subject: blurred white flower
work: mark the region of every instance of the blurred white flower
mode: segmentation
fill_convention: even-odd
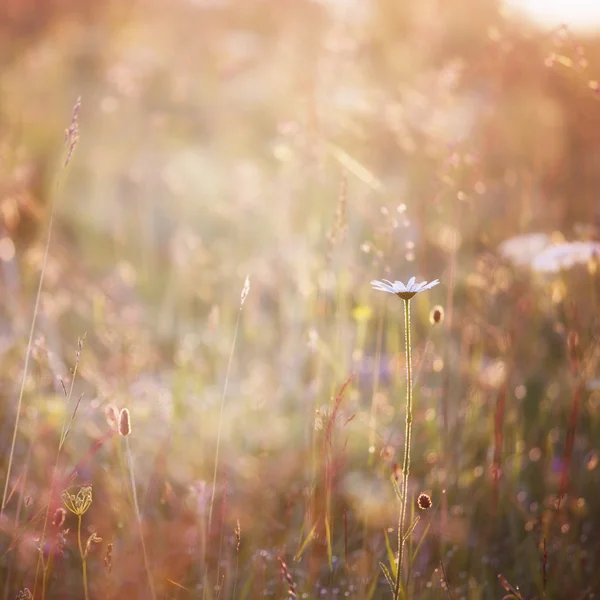
[[[555,273],[572,267],[578,264],[586,264],[595,256],[600,256],[600,243],[588,241],[579,241],[577,242],[567,242],[552,246],[547,248],[535,256],[531,262],[531,267],[536,271],[548,273]]]
[[[531,233],[512,237],[502,242],[499,246],[499,250],[501,255],[518,265],[530,265],[535,257],[552,243],[550,236],[544,233]]]
[[[416,283],[416,278],[412,277],[406,285],[400,281],[391,282],[387,280],[380,281],[376,280],[371,281],[371,284],[374,289],[394,294],[403,299],[408,300],[418,293],[432,288],[440,282],[437,279],[431,282],[426,282]]]
[[[505,383],[507,375],[507,368],[505,362],[499,359],[494,360],[483,358],[479,374],[479,383],[485,388],[498,389]]]

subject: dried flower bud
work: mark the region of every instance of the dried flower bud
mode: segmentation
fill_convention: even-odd
[[[112,568],[112,556],[113,544],[109,543],[107,546],[104,558],[104,564],[109,574],[111,572]]]
[[[438,305],[432,308],[429,318],[432,325],[439,324],[443,322],[444,318],[444,310],[442,306]]]
[[[125,408],[121,410],[119,417],[119,431],[120,435],[124,436],[128,436],[131,432],[131,425],[129,409]]]
[[[64,508],[60,507],[55,511],[52,523],[55,526],[60,527],[64,524],[66,516],[66,511]]]
[[[417,503],[418,507],[423,510],[427,510],[431,508],[432,504],[432,502],[430,496],[424,493],[422,493],[418,496]]]
[[[86,558],[91,548],[92,548],[92,544],[98,544],[102,542],[102,538],[98,537],[96,533],[94,531],[89,537],[86,543],[84,555]]]

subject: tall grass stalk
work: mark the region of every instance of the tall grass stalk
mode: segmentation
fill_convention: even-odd
[[[207,528],[207,535],[210,536],[214,504],[216,492],[216,484],[219,461],[222,427],[225,401],[232,364],[240,324],[243,305],[249,292],[250,282],[247,276],[242,290],[235,328],[231,346],[220,405],[220,409],[217,430],[217,436],[213,474],[212,486]],[[203,592],[203,598],[205,598],[208,585],[207,577],[208,575],[208,558],[206,555],[205,560],[205,566]]]
[[[79,138],[78,127],[78,116],[82,98],[78,98],[73,110],[71,123],[65,134],[66,151],[65,157],[55,183],[54,189],[51,195],[50,210],[44,253],[29,335],[19,393],[7,468],[0,512],[0,517],[3,516],[6,504],[10,478],[22,405],[34,335],[36,327],[41,295],[47,263],[56,210],[58,192],[65,170],[69,163]]]
[[[50,211],[43,257],[33,311],[20,386],[14,423],[5,481],[0,509],[0,519],[4,514],[7,502],[7,498],[21,413],[25,388],[39,311],[41,296],[48,259],[54,224],[58,194],[65,170],[69,163],[79,139],[78,117],[82,99],[79,96],[73,109],[71,124],[65,132],[65,155],[50,197]],[[40,548],[43,548],[47,524],[48,513],[55,481],[56,468],[53,475],[49,501],[46,513],[43,532],[40,543]],[[35,596],[40,563],[43,559],[40,552],[36,569],[33,597]],[[64,438],[64,424],[59,447],[59,454]]]
[[[98,538],[95,533],[89,537],[84,551],[83,545],[81,539],[81,528],[82,516],[87,512],[93,501],[92,487],[87,485],[80,488],[76,494],[72,493],[68,490],[63,490],[61,497],[64,505],[70,512],[77,516],[78,520],[77,536],[78,544],[82,566],[82,575],[85,600],[89,600],[89,596],[87,572],[87,562],[88,552],[93,542],[100,542],[102,538]],[[46,573],[44,573],[44,593],[45,591],[45,583]]]
[[[65,414],[63,420],[60,437],[51,480],[48,502],[46,506],[41,538],[40,539],[40,548],[44,547],[51,503],[56,488],[56,484],[60,455],[76,413],[80,401],[78,401],[70,418],[68,413],[73,393],[75,380],[77,375],[81,354],[83,347],[84,336],[78,339],[78,343],[72,377],[68,393],[63,385],[66,397]],[[42,600],[45,600],[46,590],[46,582],[48,578],[50,566],[50,562],[46,563],[43,557],[43,553],[40,552],[37,564],[33,595],[35,595],[39,573],[40,563],[42,567]]]
[[[236,524],[235,530],[236,540],[236,563],[234,580],[233,585],[233,589],[232,598],[236,599],[236,591],[239,572],[239,558],[241,542],[241,528],[239,519],[237,519]]]
[[[55,215],[56,201],[58,190],[62,177],[63,169],[60,173],[55,185],[51,198],[51,206],[44,252],[42,264],[34,306],[21,381],[18,399],[10,449],[0,512],[0,517],[3,516],[6,505],[10,478],[14,456],[17,435],[22,407],[24,393],[33,343],[33,339],[36,327],[41,295],[47,263]]]
[[[434,543],[438,556],[443,578],[450,600],[454,600],[444,563],[443,558],[440,542],[431,521],[431,517],[427,509],[427,517],[429,521],[429,529],[434,539]]]
[[[404,313],[406,368],[406,420],[404,453],[402,473],[402,490],[398,529],[398,565],[394,590],[394,600],[398,600],[400,596],[401,581],[406,525],[406,509],[408,494],[408,478],[410,467],[410,451],[411,443],[413,414],[412,409],[413,400],[412,379],[411,336],[410,329],[410,299],[404,299]]]
[[[125,447],[129,473],[130,477],[134,506],[138,523],[143,555],[144,565],[146,572],[151,596],[152,600],[156,600],[156,595],[153,581],[148,559],[143,530],[142,521],[137,495],[136,488],[133,466],[129,442],[129,436],[125,434]]]

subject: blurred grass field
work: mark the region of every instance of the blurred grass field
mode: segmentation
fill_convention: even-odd
[[[600,37],[560,26],[550,30],[493,0],[320,2],[307,0],[139,0],[7,2],[0,4],[0,473],[5,496],[0,517],[0,593],[3,598],[84,599],[84,573],[91,599],[393,598],[379,563],[393,570],[399,508],[392,481],[398,479],[404,444],[405,355],[402,301],[371,289],[371,279],[440,280],[441,284],[411,300],[415,407],[408,512],[421,517],[407,543],[405,598],[590,600],[600,594],[599,420],[600,166]],[[79,140],[65,169],[64,133],[79,95]],[[129,409],[131,434],[119,435],[119,410]],[[84,504],[82,515],[65,508],[64,490]],[[41,272],[43,281],[31,347],[28,340]],[[415,506],[419,493],[429,493],[434,505],[426,514]],[[53,204],[55,208],[46,267],[42,268]],[[443,306],[443,322],[431,322],[435,306]]]

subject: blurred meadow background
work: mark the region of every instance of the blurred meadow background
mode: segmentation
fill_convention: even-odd
[[[393,491],[403,456],[406,382],[402,300],[370,289],[371,279],[440,280],[441,284],[411,300],[415,409],[408,517],[421,516],[407,542],[404,597],[413,599],[592,599],[600,595],[600,376],[600,16],[581,14],[583,2],[539,3],[545,13],[526,12],[526,2],[487,0],[101,0],[2,0],[0,9],[0,477],[4,493],[0,518],[0,597],[7,599],[115,599],[392,598],[380,562],[393,572],[399,504]],[[419,512],[418,494],[429,493],[433,508]],[[128,408],[131,431],[119,419]]]

